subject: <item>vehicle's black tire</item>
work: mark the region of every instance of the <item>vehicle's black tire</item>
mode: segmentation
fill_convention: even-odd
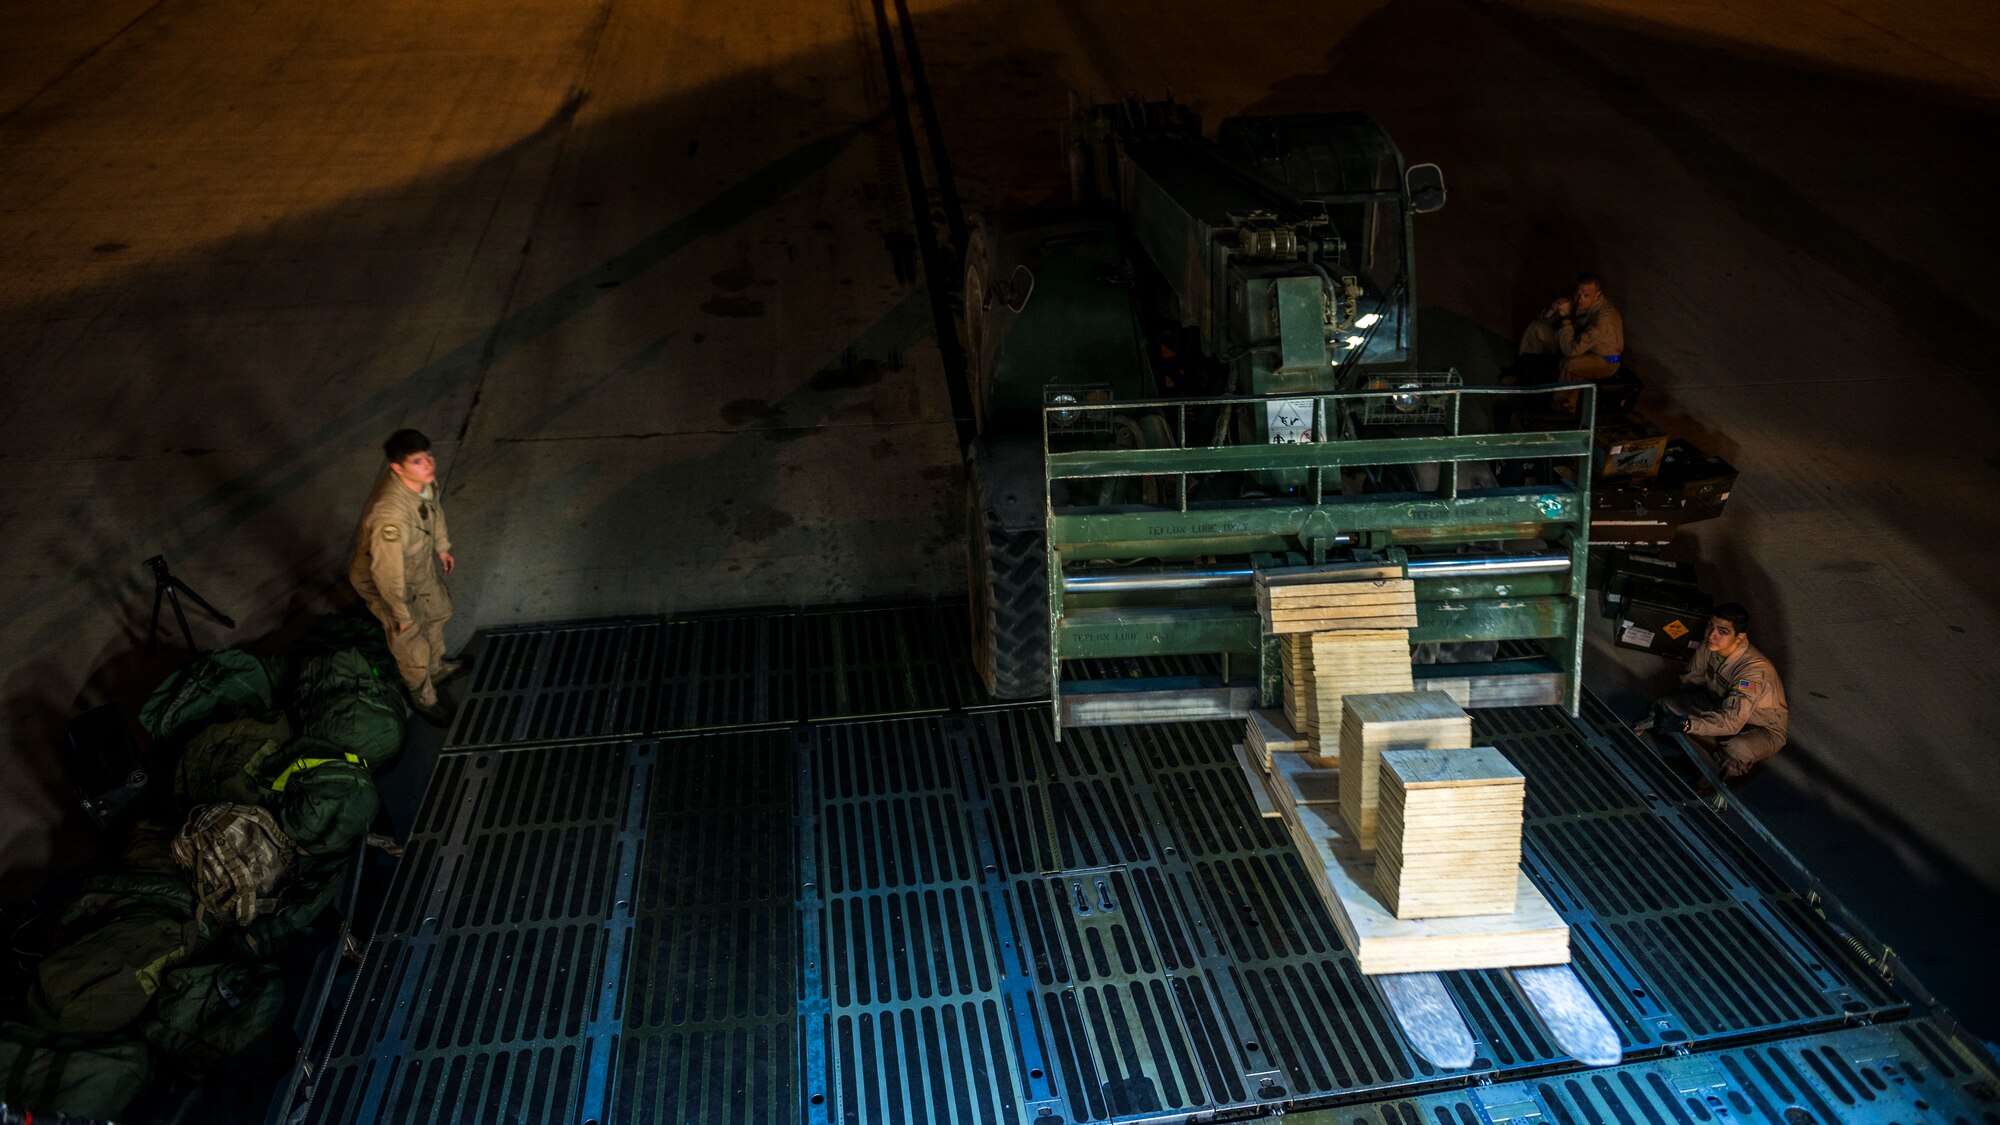
[[[965,267],[961,293],[960,345],[964,353],[966,383],[973,411],[975,433],[984,433],[987,392],[987,311],[995,266],[994,253],[998,232],[995,222],[986,216],[974,216],[968,223],[968,241],[964,256]]]
[[[967,506],[968,577],[973,659],[990,696],[1009,700],[1046,697],[1050,686],[1050,630],[1045,535],[1041,530],[1010,530],[1001,525],[987,506],[977,468],[968,473]]]

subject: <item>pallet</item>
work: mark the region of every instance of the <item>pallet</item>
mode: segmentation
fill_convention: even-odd
[[[1569,928],[1525,871],[1517,868],[1517,907],[1512,914],[1406,920],[1395,917],[1375,891],[1376,867],[1373,855],[1359,846],[1336,807],[1311,804],[1294,809],[1295,834],[1308,871],[1326,903],[1337,930],[1365,975],[1557,965],[1570,962]]]

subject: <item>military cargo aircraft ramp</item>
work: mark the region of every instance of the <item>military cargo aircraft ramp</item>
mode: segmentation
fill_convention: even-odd
[[[316,1046],[304,1119],[313,1122],[933,1122],[939,1125],[1251,1117],[1280,1108],[1309,1122],[2000,1121],[1994,1075],[1948,1023],[1911,1004],[1592,699],[1578,721],[1551,707],[1476,711],[1476,737],[1501,749],[1528,777],[1526,864],[1572,926],[1576,969],[1622,1035],[1626,1064],[1591,1070],[1560,1054],[1499,972],[1445,975],[1480,1047],[1472,1071],[1438,1071],[1408,1047],[1380,996],[1344,949],[1279,820],[1261,818],[1232,751],[1240,723],[1051,730],[1045,705],[991,705],[966,659],[961,607],[914,606],[689,619],[634,619],[487,632],[359,976]],[[1202,669],[1129,664],[1092,674],[1173,677]]]

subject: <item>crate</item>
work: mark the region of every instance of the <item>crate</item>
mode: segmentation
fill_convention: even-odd
[[[1624,602],[1613,619],[1613,641],[1619,647],[1684,660],[1691,656],[1704,641],[1704,633],[1712,599],[1698,589],[1678,583],[1635,577],[1628,585]]]
[[[1738,474],[1732,465],[1720,457],[1708,456],[1688,442],[1677,439],[1668,443],[1660,465],[1656,485],[1661,492],[1671,496],[1678,506],[1690,508],[1721,508],[1733,490]]]
[[[1656,426],[1636,415],[1610,415],[1600,420],[1593,433],[1595,456],[1594,478],[1604,480],[1650,479],[1658,474],[1669,440],[1668,436]]]
[[[1600,608],[1605,615],[1615,614],[1625,599],[1629,585],[1635,580],[1646,579],[1691,587],[1698,587],[1695,564],[1673,561],[1627,549],[1612,550],[1601,594]]]

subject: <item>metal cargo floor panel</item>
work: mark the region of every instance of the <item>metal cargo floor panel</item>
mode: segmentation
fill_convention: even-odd
[[[317,1082],[312,1121],[925,1122],[1090,1121],[1441,1092],[1468,1082],[1417,1057],[1339,939],[1280,822],[1259,817],[1231,750],[1239,723],[1091,729],[1051,739],[1046,710],[970,699],[951,624],[937,612],[871,610],[701,622],[698,633],[644,620],[488,636],[480,691],[511,702],[511,738],[557,710],[590,718],[552,741],[466,749],[441,757],[389,904]],[[1479,740],[1497,745],[1529,776],[1526,863],[1574,927],[1577,970],[1638,1055],[1703,1052],[1902,1016],[1891,991],[1699,806],[1605,713],[1525,708],[1476,712]],[[1501,1083],[1535,1074],[1552,1119],[1564,1120],[1565,1082],[1596,1091],[1612,1072],[1584,1072],[1557,1053],[1500,972],[1446,977],[1479,1040],[1478,1072]],[[762,727],[588,738],[578,734],[640,725],[638,699],[655,706],[643,723],[789,717]],[[706,689],[671,671],[690,643],[723,661]],[[905,711],[903,717],[817,722],[799,719],[854,708]]]
[[[474,672],[450,692],[462,702],[444,748],[455,751],[537,742],[687,732],[1012,705],[988,697],[969,659],[964,605],[942,604],[696,617],[676,620],[637,618],[485,631],[473,642]],[[1181,680],[1220,673],[1217,658],[1179,656],[1069,662],[1069,678]]]

